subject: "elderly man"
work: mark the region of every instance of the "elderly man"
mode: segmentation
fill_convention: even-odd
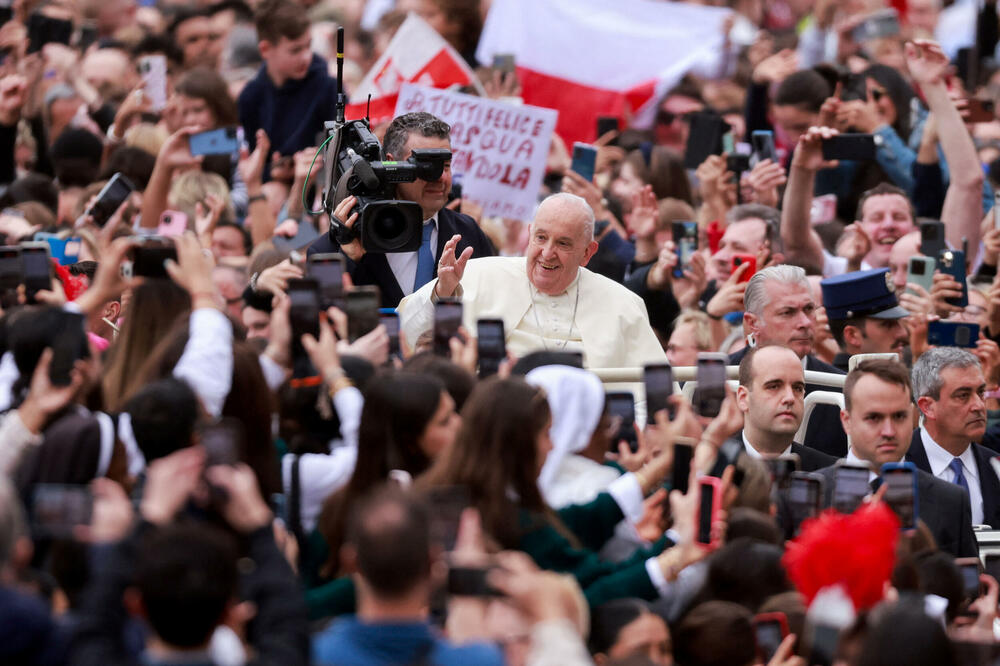
[[[441,254],[437,278],[400,302],[399,311],[402,328],[411,344],[434,325],[434,303],[440,298],[457,297],[463,301],[465,327],[474,332],[478,318],[503,318],[508,349],[518,356],[535,350],[582,351],[588,367],[634,367],[665,360],[664,352],[652,330],[642,300],[620,284],[583,268],[598,248],[593,236],[594,218],[592,210],[582,198],[561,192],[546,199],[540,206],[530,229],[530,242],[524,258],[493,257],[471,260],[470,248],[456,258],[457,237],[452,237]]]
[[[805,271],[798,266],[779,265],[762,269],[753,276],[747,285],[744,296],[744,328],[750,346],[780,345],[790,348],[801,360],[804,370],[843,374],[842,372],[811,355],[814,340],[816,307]],[[812,414],[804,443],[837,458],[847,453],[847,441],[839,421],[839,410],[829,405],[818,405]],[[729,364],[739,364],[749,347],[730,355]],[[806,394],[819,390],[837,390],[815,385],[806,385]]]
[[[990,462],[995,453],[979,444],[986,432],[986,409],[983,396],[986,384],[980,362],[975,355],[963,349],[939,347],[928,350],[914,363],[912,374],[914,395],[923,417],[923,425],[914,432],[907,458],[921,469],[944,481],[956,484],[969,495],[973,523],[1000,527],[1000,481]]]

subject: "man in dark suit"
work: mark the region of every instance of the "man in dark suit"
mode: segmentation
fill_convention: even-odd
[[[1000,482],[990,462],[993,452],[978,444],[986,432],[986,409],[982,394],[986,384],[979,360],[971,353],[960,348],[938,347],[926,351],[914,364],[912,375],[917,404],[924,417],[923,425],[914,432],[907,459],[937,478],[954,484],[969,495],[973,523],[1000,527]]]
[[[801,361],[791,349],[775,345],[751,348],[740,363],[739,384],[736,395],[737,404],[744,417],[743,431],[737,435],[740,444],[750,457],[775,456],[792,453],[799,455],[802,471],[814,471],[833,464],[836,458],[793,441],[803,417],[805,388],[804,374]]]
[[[788,265],[777,265],[760,270],[750,279],[744,295],[744,325],[751,346],[781,345],[790,348],[804,363],[804,370],[841,374],[845,373],[811,355],[815,331],[815,315],[816,307],[805,272],[801,267]],[[810,419],[805,441],[811,447],[836,458],[847,454],[847,439],[840,424],[839,409],[829,405],[817,405]],[[729,356],[729,364],[739,364],[749,348],[745,348]],[[817,390],[836,391],[829,387],[806,384],[805,395]]]
[[[411,183],[398,183],[396,198],[420,203],[424,218],[424,232],[420,250],[413,252],[383,253],[366,252],[359,240],[339,246],[331,232],[319,238],[308,248],[308,254],[340,252],[347,257],[346,265],[355,285],[375,285],[380,288],[383,307],[396,307],[400,300],[437,276],[438,259],[442,254],[446,243],[458,235],[456,255],[471,257],[495,256],[496,252],[490,240],[472,218],[444,207],[451,189],[451,171],[449,162],[437,181],[417,180]],[[392,121],[386,131],[383,146],[386,160],[406,161],[414,149],[442,148],[450,150],[450,126],[429,113],[418,112],[399,116]],[[346,197],[334,211],[347,227],[353,227],[357,214],[347,216],[354,204],[353,197]]]
[[[851,462],[868,464],[877,471],[883,464],[903,461],[910,444],[912,421],[911,384],[907,368],[898,361],[876,359],[861,362],[848,376],[844,386],[845,408],[841,414],[843,425],[851,439],[851,446],[846,459]],[[978,556],[978,546],[972,526],[969,496],[963,489],[918,469],[917,476],[919,519],[925,523],[940,549],[957,557]],[[834,467],[818,470],[826,479],[828,503],[832,492]],[[871,471],[870,482],[878,479],[876,473]]]

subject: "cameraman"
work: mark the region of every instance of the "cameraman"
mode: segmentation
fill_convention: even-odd
[[[424,231],[421,248],[414,252],[388,253],[366,253],[359,239],[340,247],[329,233],[317,239],[308,249],[308,254],[342,252],[347,258],[347,267],[355,285],[376,285],[380,288],[383,307],[396,307],[400,300],[436,277],[438,259],[446,242],[456,235],[461,237],[455,254],[460,256],[468,247],[474,257],[494,256],[496,251],[490,241],[472,218],[444,207],[451,189],[450,163],[446,163],[440,179],[433,181],[417,180],[411,183],[398,183],[396,195],[399,199],[413,201],[421,205],[424,218]],[[396,117],[387,128],[383,144],[385,160],[406,161],[414,149],[450,149],[450,126],[427,112],[415,112]],[[346,216],[354,204],[354,197],[347,197],[339,204],[335,213],[350,229],[357,219],[356,215]]]

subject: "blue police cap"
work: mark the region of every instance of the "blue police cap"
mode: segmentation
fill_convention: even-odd
[[[899,305],[890,271],[886,267],[837,275],[821,281],[823,303],[829,320],[842,320],[857,317],[867,317],[883,319],[899,319],[910,314]]]

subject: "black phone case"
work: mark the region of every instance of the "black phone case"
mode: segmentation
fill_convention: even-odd
[[[863,161],[875,159],[876,148],[873,135],[867,134],[855,134],[847,133],[823,140],[822,145],[823,158],[827,160],[840,160]]]

